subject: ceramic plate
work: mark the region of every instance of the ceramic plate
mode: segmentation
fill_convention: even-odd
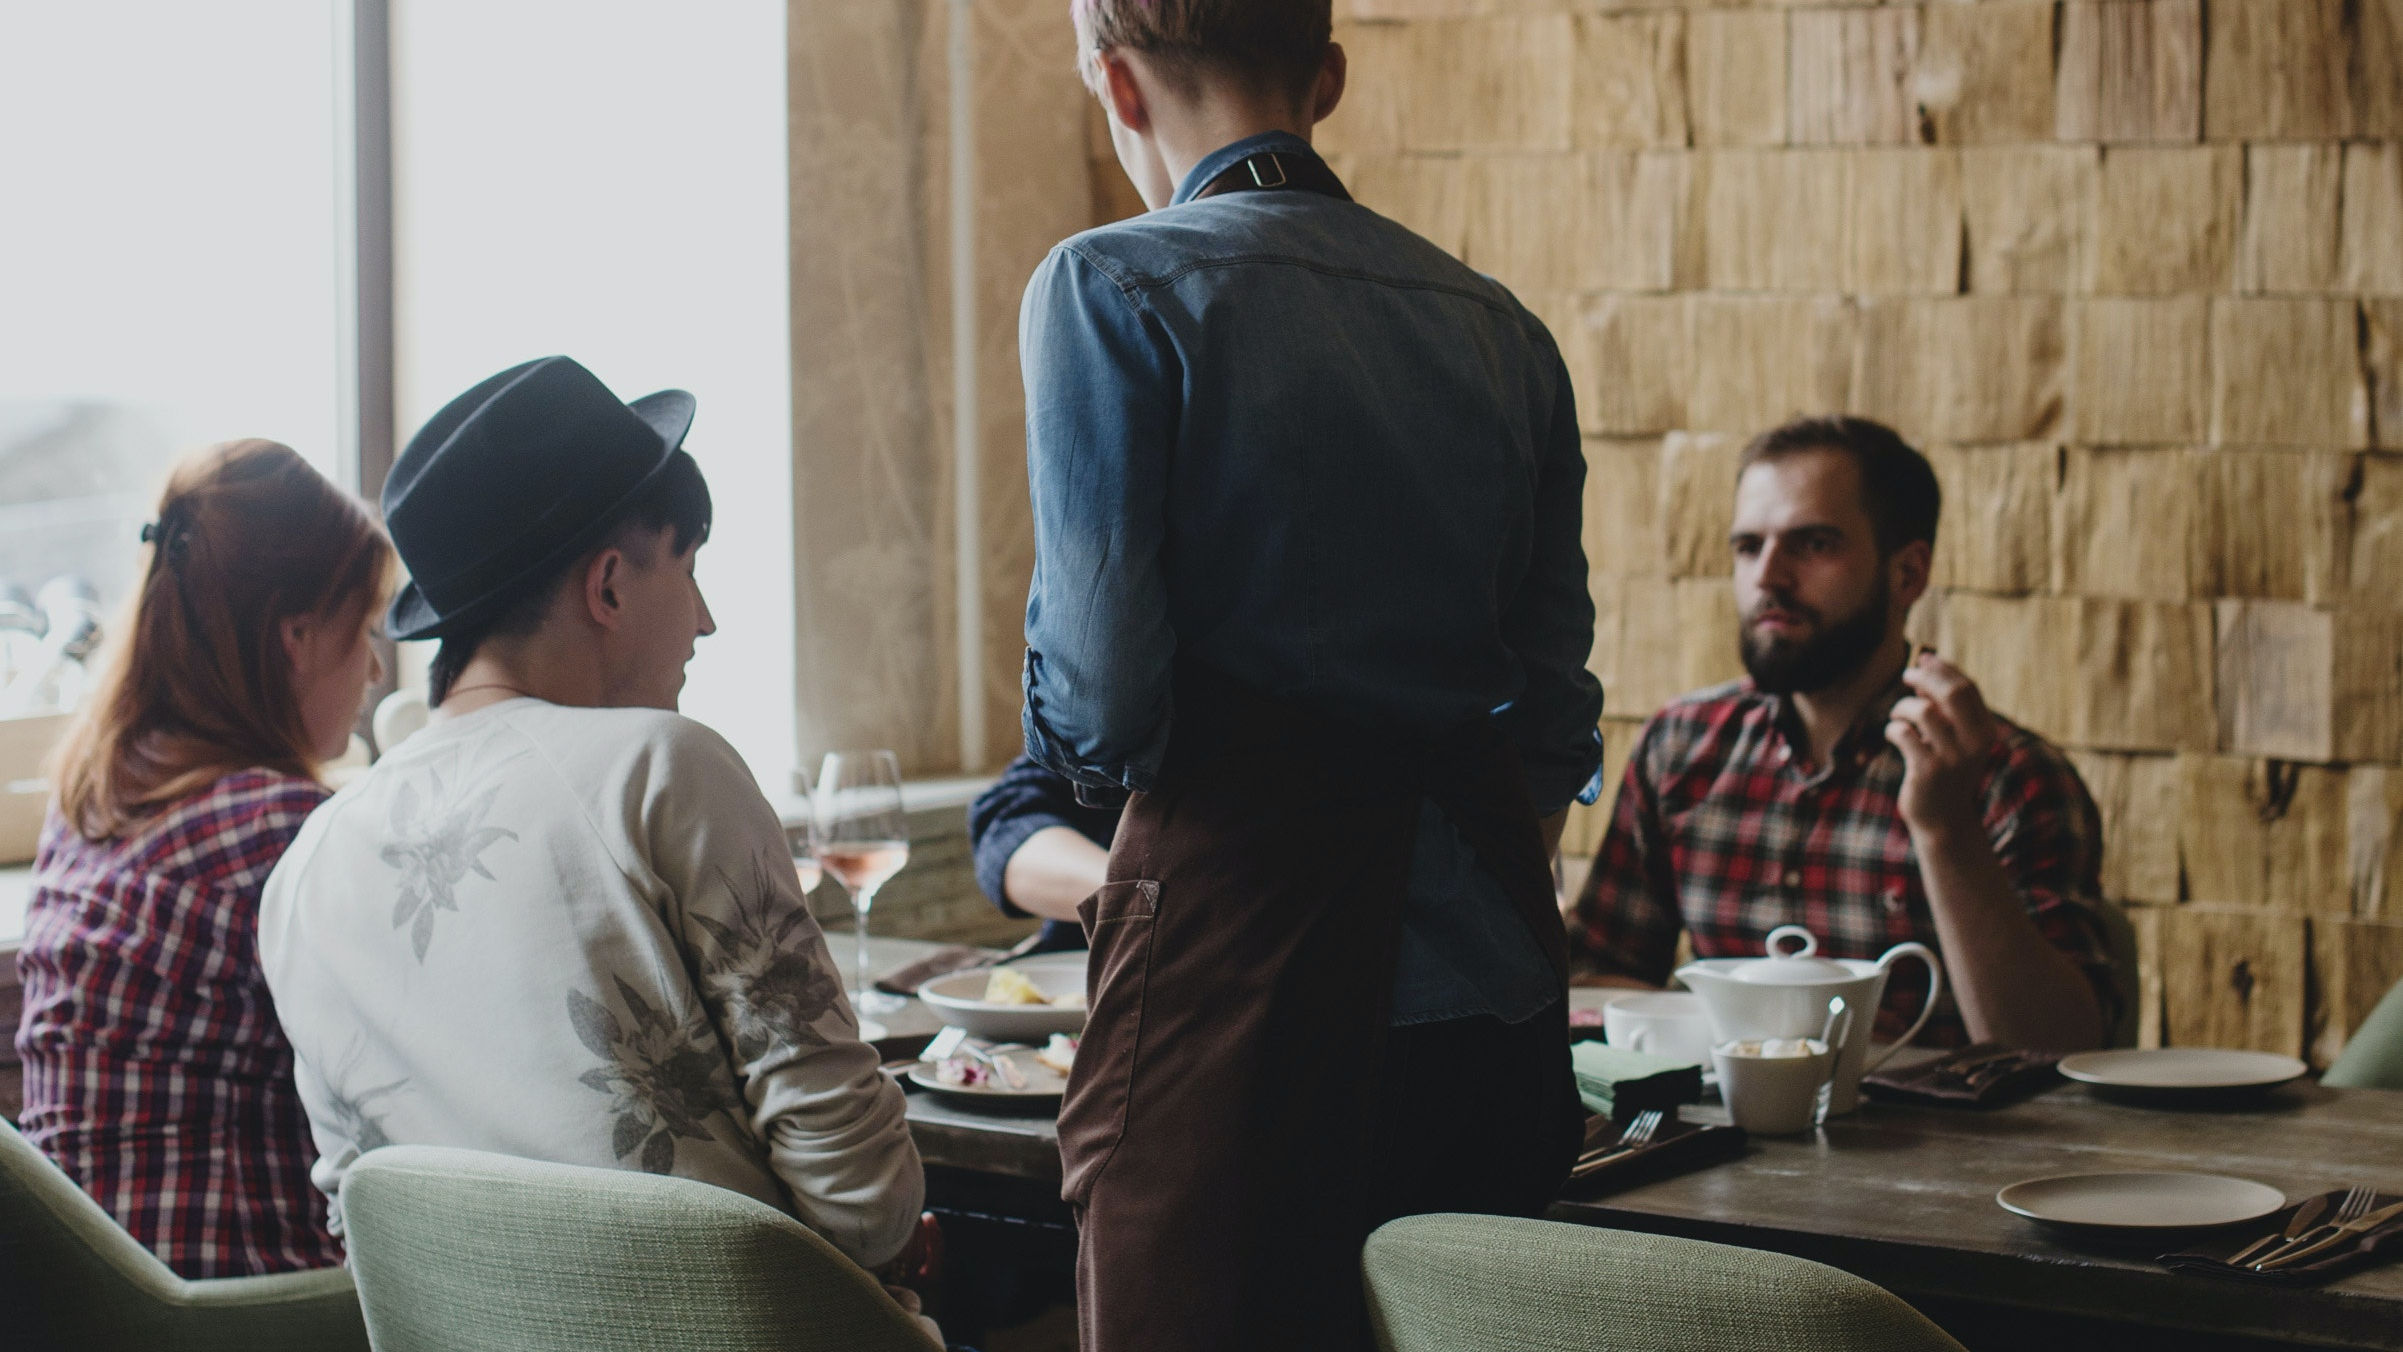
[[[2081,1053],[2063,1058],[2058,1070],[2069,1079],[2104,1088],[2155,1094],[2219,1094],[2268,1091],[2302,1076],[2309,1070],[2303,1061],[2277,1054],[2253,1051],[2191,1048],[2119,1050]]]
[[[917,996],[947,1023],[962,1026],[979,1039],[1040,1042],[1053,1033],[1077,1034],[1084,1026],[1086,1011],[1081,1007],[987,1003],[981,998],[991,977],[991,969],[978,968],[940,976],[920,985]],[[1086,954],[1076,953],[1027,958],[1006,965],[1026,976],[1046,997],[1053,998],[1086,990]]]
[[[922,1088],[962,1098],[1020,1102],[1060,1098],[1064,1091],[1067,1078],[1035,1060],[1032,1049],[1020,1049],[1006,1053],[1027,1080],[1025,1089],[1012,1089],[1003,1084],[990,1082],[973,1086],[946,1084],[938,1078],[935,1066],[921,1063],[910,1068],[906,1077]]]
[[[2275,1188],[2243,1178],[2180,1172],[2126,1172],[2059,1176],[2026,1180],[2002,1188],[1995,1201],[2008,1211],[2041,1223],[2074,1231],[2138,1236],[2238,1224],[2268,1216],[2287,1204],[2283,1194]]]

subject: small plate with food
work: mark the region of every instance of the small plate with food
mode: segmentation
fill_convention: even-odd
[[[1076,1048],[1076,1038],[1056,1033],[1039,1049],[1013,1043],[982,1047],[962,1042],[952,1054],[933,1062],[914,1065],[905,1072],[910,1080],[922,1088],[963,1097],[1021,1101],[1058,1098],[1064,1091]]]
[[[1053,1034],[1076,1034],[1085,1022],[1085,958],[1081,953],[1033,958],[996,967],[958,972],[935,978],[918,987],[918,997],[948,1024],[960,1026],[979,1039],[1039,1043]]]

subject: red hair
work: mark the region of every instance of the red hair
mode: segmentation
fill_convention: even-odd
[[[260,766],[298,775],[314,774],[314,759],[281,633],[282,621],[302,615],[360,624],[385,591],[394,555],[382,531],[358,501],[325,479],[292,449],[269,440],[224,442],[189,455],[175,467],[160,501],[145,576],[108,642],[103,675],[52,760],[58,808],[68,823],[89,840],[117,837],[166,804],[200,791],[226,774]]]

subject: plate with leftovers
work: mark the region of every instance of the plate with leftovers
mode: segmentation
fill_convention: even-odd
[[[1012,1043],[982,1048],[965,1042],[952,1055],[935,1062],[913,1066],[905,1073],[914,1084],[938,1092],[976,1098],[1026,1100],[1057,1098],[1063,1093],[1076,1049],[1076,1038],[1063,1034],[1053,1034],[1040,1049]]]
[[[1001,966],[958,972],[935,978],[918,987],[918,997],[947,1023],[962,1027],[975,1037],[1004,1041],[1040,1042],[1054,1033],[1077,1034],[1085,1022],[1085,955],[1065,954],[1029,959]]]

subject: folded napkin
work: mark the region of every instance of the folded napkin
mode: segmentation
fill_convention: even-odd
[[[2282,1233],[2287,1222],[2310,1199],[2304,1199],[2255,1225],[2245,1226],[2238,1234],[2216,1238],[2183,1251],[2162,1255],[2157,1261],[2174,1270],[2257,1284],[2279,1286],[2314,1286],[2350,1272],[2403,1256],[2403,1217],[2397,1217],[2375,1229],[2346,1237],[2345,1241],[2291,1266],[2261,1272],[2225,1262],[2268,1233]],[[2403,1194],[2380,1194],[2371,1207],[2372,1211],[2403,1201]],[[2340,1191],[2327,1194],[2325,1215],[2333,1215],[2344,1194]]]
[[[974,967],[991,965],[1001,956],[988,949],[957,945],[944,948],[885,972],[875,980],[875,988],[890,994],[913,998],[921,985],[940,976]]]
[[[1880,1100],[1924,1104],[1992,1108],[2023,1099],[2057,1082],[2060,1053],[2014,1050],[1992,1043],[1975,1043],[1949,1055],[1902,1068],[1886,1068],[1863,1078],[1862,1092]]]
[[[1676,1058],[1625,1051],[1595,1041],[1572,1044],[1572,1061],[1580,1095],[1589,1111],[1623,1122],[1641,1112],[1654,1109],[1672,1110],[1681,1105],[1701,1101],[1701,1069],[1697,1064]]]

